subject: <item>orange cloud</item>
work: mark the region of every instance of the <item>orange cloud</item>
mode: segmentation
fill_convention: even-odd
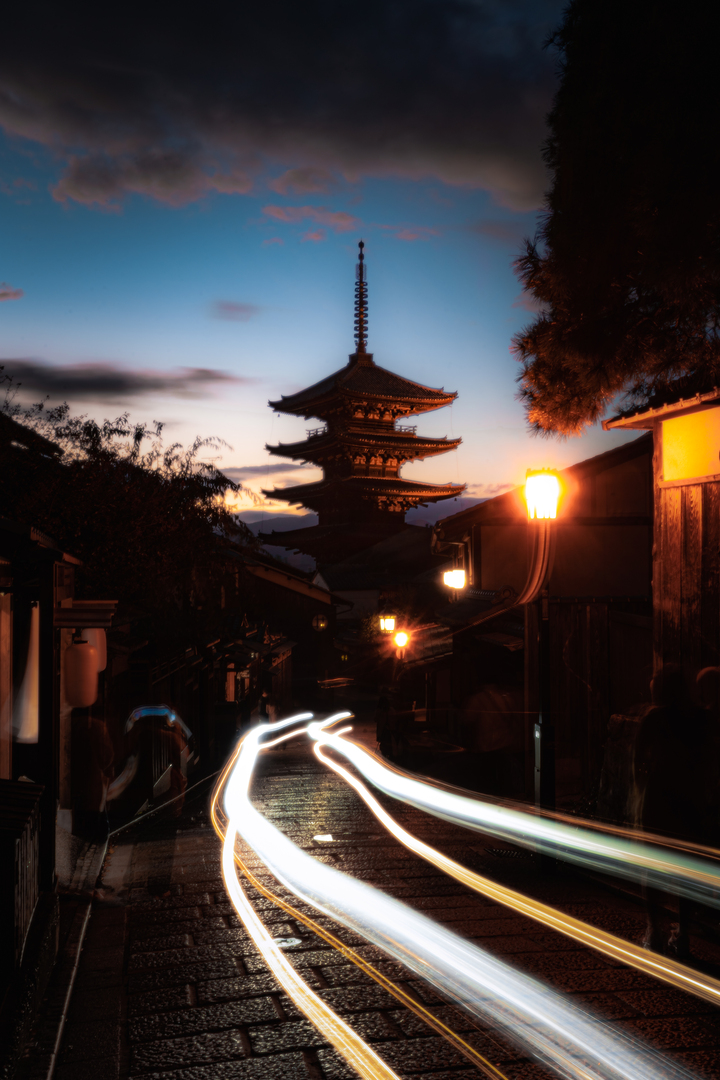
[[[321,242],[326,239],[326,233],[324,229],[318,229],[314,231],[309,231],[303,235],[302,240],[304,241]]]
[[[0,284],[0,302],[5,301],[17,300],[24,295],[24,290],[15,288],[4,282],[0,283]]]
[[[332,211],[326,208],[306,206],[298,207],[284,207],[273,205],[269,205],[263,208],[263,214],[275,220],[286,223],[297,224],[306,220],[313,221],[319,225],[331,228],[336,232],[348,232],[358,227],[361,223],[359,219],[344,211]]]

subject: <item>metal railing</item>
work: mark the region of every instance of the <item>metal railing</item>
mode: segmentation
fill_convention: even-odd
[[[0,912],[2,916],[0,939],[0,967],[7,974],[20,964],[28,932],[40,893],[39,833],[40,827],[40,798],[43,788],[39,785],[22,781],[0,780]]]

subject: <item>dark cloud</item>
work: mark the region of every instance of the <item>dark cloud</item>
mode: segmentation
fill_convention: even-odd
[[[221,0],[174,10],[170,19],[164,6],[128,1],[109,27],[106,11],[96,5],[60,5],[32,0],[4,11],[0,51],[0,123],[7,133],[45,145],[65,167],[54,192],[57,199],[113,208],[131,191],[177,206],[213,192],[245,193],[259,174],[286,169],[272,184],[287,195],[328,190],[332,174],[352,181],[363,176],[433,177],[449,183],[479,185],[513,208],[536,208],[546,183],[539,152],[554,85],[554,58],[541,45],[560,18],[564,4],[549,0],[369,0],[363,5],[338,4],[336,0],[273,0],[264,4],[231,4]]]
[[[172,395],[178,397],[196,397],[210,392],[215,384],[248,383],[254,380],[237,377],[218,369],[202,368],[183,368],[172,371],[154,371],[135,370],[106,363],[88,363],[69,365],[52,365],[32,359],[2,359],[5,371],[26,392],[72,401],[87,399],[98,400],[112,400],[125,399],[151,393]]]
[[[277,474],[306,469],[307,466],[299,464],[268,463],[254,466],[223,468],[223,472],[227,477],[235,482],[241,483],[253,478],[261,477],[262,478]]]
[[[222,300],[218,300],[212,305],[211,312],[214,317],[226,320],[246,322],[257,315],[263,310],[261,306],[249,303]]]
[[[24,295],[24,291],[18,288],[14,288],[7,283],[3,282],[0,285],[0,302],[20,299]]]
[[[524,238],[531,230],[521,222],[513,221],[488,220],[478,222],[470,228],[473,232],[495,241],[500,244],[515,248],[519,248]]]
[[[338,185],[331,173],[326,170],[309,167],[289,169],[282,175],[267,182],[271,190],[283,195],[299,195],[311,193],[325,194]]]

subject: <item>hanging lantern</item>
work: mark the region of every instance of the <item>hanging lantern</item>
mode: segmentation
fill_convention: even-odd
[[[104,629],[98,628],[84,630],[84,636],[88,643],[96,650],[97,656],[97,668],[98,672],[105,671],[107,664],[107,654],[106,633]]]
[[[71,646],[65,651],[64,658],[65,699],[71,707],[88,707],[96,701],[98,694],[98,653],[85,638],[74,638]]]
[[[387,614],[381,614],[379,617],[379,621],[380,631],[383,633],[389,634],[394,633],[397,619],[395,615]]]
[[[328,618],[325,615],[317,614],[312,617],[312,625],[314,630],[320,632],[326,629],[329,624]]]

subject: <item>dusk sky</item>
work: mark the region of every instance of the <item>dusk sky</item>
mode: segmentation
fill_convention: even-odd
[[[569,464],[627,441],[628,436],[596,430],[564,443],[531,438],[516,394],[518,365],[510,353],[511,338],[531,316],[512,269],[523,235],[533,235],[546,181],[540,155],[555,80],[555,55],[542,47],[563,11],[561,3],[422,0],[345,5],[316,2],[307,4],[205,5],[171,17],[124,5],[120,25],[104,26],[97,7],[75,16],[54,5],[26,4],[8,17],[0,47],[0,334],[0,364],[23,385],[23,400],[68,401],[74,413],[165,421],[168,442],[214,435],[230,444],[214,456],[229,475],[254,490],[320,477],[317,470],[292,471],[265,453],[264,444],[300,438],[311,422],[273,415],[266,402],[305,387],[342,366],[353,349],[352,308],[357,241],[364,238],[369,282],[369,347],[378,363],[419,382],[459,392],[455,405],[417,420],[423,434],[463,436],[459,451],[405,468],[404,476],[434,482],[465,482],[474,497],[491,495],[523,479],[526,467]]]

